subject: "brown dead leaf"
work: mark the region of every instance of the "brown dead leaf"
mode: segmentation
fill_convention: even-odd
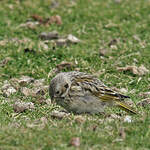
[[[71,62],[66,62],[64,61],[62,62],[56,66],[59,71],[65,69],[72,69],[75,65]]]
[[[19,113],[23,112],[27,110],[31,110],[35,108],[33,103],[31,102],[25,102],[17,101],[13,104],[13,108],[15,112]]]
[[[123,71],[129,71],[135,75],[140,75],[140,76],[144,75],[150,71],[144,67],[144,65],[139,66],[141,67],[133,66],[119,67],[117,67],[117,70],[122,72]]]
[[[55,24],[61,25],[62,24],[62,20],[60,16],[58,15],[54,15],[56,16],[51,16],[47,23],[48,24],[52,24],[57,23]]]
[[[78,137],[73,137],[70,141],[70,145],[75,147],[79,147],[80,145],[80,138]]]
[[[32,18],[36,21],[40,22],[41,24],[43,21],[43,17],[36,14],[32,14],[34,15],[31,15],[31,19]]]

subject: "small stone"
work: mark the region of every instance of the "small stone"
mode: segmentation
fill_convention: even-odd
[[[121,87],[120,92],[125,94],[129,91],[127,89],[123,88],[122,89]]]
[[[4,95],[8,96],[7,97],[11,95],[12,94],[17,92],[15,88],[13,87],[9,87],[5,92],[4,90]]]
[[[118,39],[114,39],[110,41],[108,45],[110,48],[112,45],[116,45],[118,41],[116,40]]]
[[[111,45],[110,48],[114,50],[117,50],[118,49],[116,45]]]
[[[46,79],[37,79],[37,81],[36,79],[32,85],[36,87],[39,87],[44,86],[45,80]]]
[[[106,49],[99,49],[99,55],[102,56],[106,56],[108,54],[108,50]]]
[[[110,117],[114,119],[120,119],[120,116],[116,114],[111,114]]]
[[[17,101],[13,104],[13,108],[15,112],[19,113],[23,112],[27,110],[31,110],[35,108],[33,103],[31,102],[25,102]]]
[[[143,98],[150,97],[150,92],[143,92],[138,95],[141,97],[145,97]]]
[[[75,116],[75,121],[80,124],[81,124],[85,122],[85,118],[82,116]]]
[[[41,97],[36,98],[33,102],[33,103],[37,104],[42,104],[40,105],[47,104],[45,98]]]
[[[58,15],[54,15],[56,16],[51,16],[49,20],[48,19],[48,24],[51,24],[56,23],[57,25],[61,25],[62,24],[62,20],[60,16]]]
[[[35,87],[33,90],[32,94],[34,95],[32,96],[37,95],[45,95],[45,90],[43,88],[39,87]]]
[[[64,69],[70,69],[74,67],[75,65],[71,62],[62,61],[61,63],[56,66],[59,71],[63,70]]]
[[[58,39],[59,36],[57,31],[53,31],[51,32],[47,32],[49,33],[43,32],[38,36],[43,40],[49,40]]]
[[[31,94],[31,89],[30,89],[26,87],[22,87],[24,88],[21,88],[21,93],[22,93],[26,96],[30,96]]]
[[[71,34],[69,34],[67,38],[68,42],[73,43],[71,44],[76,44],[82,41],[79,40],[79,39]]]
[[[27,27],[31,29],[34,29],[38,24],[39,26],[39,22],[35,22],[29,21],[25,23],[19,25],[18,27]]]
[[[70,114],[68,113],[58,111],[54,111],[51,113],[51,117],[58,119],[62,119]]]
[[[24,86],[30,83],[34,82],[34,78],[27,76],[22,76],[18,81],[18,83],[22,86]]]
[[[133,65],[133,66],[119,67],[116,69],[119,71],[123,71],[121,72],[128,71],[129,71],[135,75],[137,75],[141,76],[146,74],[149,73],[149,70],[147,69],[142,65],[139,67]]]
[[[131,116],[127,116],[129,115],[125,116],[124,121],[124,122],[131,123],[132,121],[132,120]]]
[[[60,39],[56,40],[56,45],[59,46],[63,46],[67,45],[67,40],[65,39]]]
[[[49,49],[48,45],[44,42],[42,41],[41,40],[38,44],[38,47],[42,50],[48,51]]]
[[[1,89],[2,89],[2,92],[5,97],[8,97],[12,94],[16,93],[18,91],[6,80],[5,79],[4,84]]]
[[[144,107],[149,106],[150,106],[150,98],[145,98],[147,99],[144,99],[138,102],[137,105],[140,106]]]
[[[51,105],[51,99],[46,99],[46,101],[45,101],[47,105]]]

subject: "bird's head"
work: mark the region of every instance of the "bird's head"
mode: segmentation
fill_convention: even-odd
[[[49,94],[52,100],[56,98],[65,98],[66,94],[67,95],[71,85],[71,81],[69,77],[68,77],[66,73],[60,73],[58,74],[51,80],[49,88]]]

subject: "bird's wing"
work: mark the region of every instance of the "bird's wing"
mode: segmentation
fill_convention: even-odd
[[[129,105],[125,104],[122,100],[126,98],[130,98],[127,96],[126,96],[114,91],[106,86],[98,79],[91,75],[86,74],[84,73],[79,74],[81,75],[75,76],[74,77],[72,81],[72,84],[77,85],[83,89],[88,91],[93,95],[97,97],[99,97],[99,99],[106,102],[106,101],[109,102],[113,102],[119,106],[120,107],[127,111],[131,112],[135,114],[137,112],[133,110]]]
[[[78,75],[75,75],[72,80],[72,83],[75,84],[76,84],[83,88],[83,89],[88,90],[93,94],[105,101],[110,100],[116,99],[120,99],[120,100],[125,98],[129,98],[130,97],[121,94],[109,88],[102,82],[100,80],[93,76],[85,73],[79,72],[78,71]]]

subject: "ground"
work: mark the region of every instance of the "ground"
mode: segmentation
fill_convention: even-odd
[[[150,129],[149,106],[143,107],[136,105],[148,95],[141,94],[149,91],[150,87],[149,85],[150,77],[149,75],[150,63],[149,43],[150,39],[150,17],[149,12],[150,4],[149,0],[61,0],[62,1],[54,0],[5,0],[1,0],[0,5],[0,93],[0,149],[6,150],[18,150],[33,149],[38,150],[61,149],[91,149],[118,150],[122,149],[127,150],[146,150],[150,149],[149,137],[150,135]],[[44,79],[44,85],[48,86],[51,79],[59,71],[70,71],[78,70],[96,75],[100,79],[107,85],[124,93],[129,96],[133,102],[132,107],[139,112],[135,115],[124,112],[117,108],[108,109],[105,115],[92,115],[85,114],[80,116],[72,114],[59,118],[51,116],[54,110],[59,111],[63,109],[55,105],[56,104],[36,102],[38,96],[33,96],[33,93],[29,94],[21,92],[23,87],[32,88],[32,84],[22,85],[17,84],[15,88],[16,92],[9,95],[5,94],[3,87],[6,82],[14,83],[14,78],[18,81],[23,76],[27,76],[31,77],[35,80]],[[45,41],[41,40],[39,35],[43,32],[57,31],[61,37],[66,38],[70,33],[81,41],[75,44],[66,44],[63,46],[59,46],[54,41]],[[15,101],[26,102],[33,102],[35,109],[28,109],[23,112],[16,112],[14,105]],[[50,23],[44,23],[39,18],[45,19],[56,15],[61,18],[60,22],[54,21]],[[47,88],[45,93],[39,98],[49,99]],[[63,62],[68,62],[70,67],[63,66],[59,66]],[[124,68],[122,72],[117,68],[131,66],[131,69]],[[27,21],[32,24],[27,25]]]

